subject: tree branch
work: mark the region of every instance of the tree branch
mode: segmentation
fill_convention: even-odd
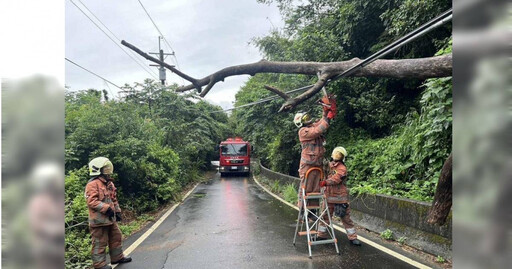
[[[310,98],[323,88],[326,84],[329,79],[334,76],[334,75],[326,73],[319,75],[319,79],[318,80],[310,89],[305,92],[294,98],[288,99],[281,107],[279,111],[279,112],[292,110],[292,108]]]
[[[286,101],[287,100],[291,97],[284,92],[274,87],[267,85],[263,86],[268,90],[276,94],[282,98]]]
[[[200,92],[203,85],[199,86],[196,79],[187,75],[170,65],[160,60],[149,55],[133,45],[129,43],[122,39],[121,43],[146,59],[155,63],[162,65],[178,75],[179,76],[183,78],[192,83],[193,88],[191,89],[196,88]]]
[[[201,92],[200,96],[203,97],[208,93],[217,82],[222,81],[227,77],[241,75],[249,75],[253,76],[258,73],[275,73],[298,74],[310,75],[323,74],[328,74],[327,79],[331,78],[362,61],[356,57],[354,59],[347,61],[323,63],[324,62],[278,62],[262,60],[254,63],[227,67],[220,70],[206,77],[196,80],[193,84],[181,87],[176,90],[179,92],[183,92],[207,85],[207,87]],[[353,73],[351,76],[360,77],[385,77],[402,79],[405,78],[413,78],[422,79],[451,76],[452,72],[452,54],[427,58],[392,60],[377,60]],[[320,85],[325,85],[325,83],[317,82],[314,87],[296,98],[288,98],[286,108],[283,106],[282,110],[287,110],[297,105],[312,96],[321,89]]]

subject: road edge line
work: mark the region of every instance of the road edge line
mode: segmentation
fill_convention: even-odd
[[[388,248],[359,235],[358,234],[358,239],[363,242],[385,253],[403,261],[409,264],[418,268],[425,269],[432,269],[432,268],[405,256],[394,251]],[[252,177],[259,187],[260,187],[272,196],[287,205],[293,208],[298,211],[299,209],[298,207],[288,202],[282,198],[270,191],[260,183],[254,175]],[[345,229],[335,224],[332,226],[337,230],[341,232],[346,234]]]
[[[126,257],[128,255],[135,250],[136,246],[137,247],[158,228],[161,224],[178,206],[182,204],[185,200],[197,187],[200,183],[198,183],[188,192],[187,192],[180,202],[174,205],[163,215],[141,236],[124,251],[123,253]],[[111,267],[114,268],[118,265],[116,264]]]

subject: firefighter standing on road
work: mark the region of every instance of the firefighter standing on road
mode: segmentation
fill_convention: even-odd
[[[111,265],[107,265],[105,251],[108,244],[111,263],[113,264],[131,262],[131,257],[123,255],[122,242],[122,235],[116,221],[121,221],[121,210],[118,203],[116,195],[116,189],[111,176],[113,172],[113,165],[108,158],[103,157],[99,157],[92,160],[89,164],[89,172],[92,177],[86,186],[85,195],[89,212],[89,226],[92,238],[92,253],[93,267],[103,269],[111,269]]]
[[[320,182],[320,186],[325,188],[324,192],[327,197],[329,211],[331,216],[335,215],[340,217],[345,228],[348,238],[352,245],[360,246],[361,244],[357,238],[357,234],[353,222],[350,217],[349,196],[348,188],[346,187],[347,173],[347,169],[344,163],[345,158],[347,155],[347,151],[342,147],[336,147],[332,153],[332,159],[334,160],[329,163],[329,169],[330,171],[327,179]],[[324,233],[320,233],[319,238],[327,238],[328,234]],[[328,224],[328,218],[326,214],[324,219]]]
[[[323,114],[321,119],[313,123],[313,121],[308,113],[297,113],[294,118],[294,124],[300,128],[298,132],[300,142],[302,147],[301,156],[299,167],[299,176],[301,179],[301,185],[303,184],[306,172],[311,168],[316,167],[322,169],[323,161],[325,139],[323,135],[328,129],[330,120],[333,119],[336,114],[336,108],[334,98],[326,102],[331,102],[331,106],[323,106]],[[320,178],[313,178],[307,180],[306,192],[319,192],[320,188],[319,185]],[[299,195],[298,204],[300,209],[301,201],[301,194],[299,190]]]

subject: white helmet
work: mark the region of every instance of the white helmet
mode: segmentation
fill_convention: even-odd
[[[344,162],[345,160],[345,159],[348,154],[345,148],[343,147],[337,147],[333,149],[331,157],[334,159],[332,160],[338,161],[342,159],[342,157]]]
[[[299,128],[303,126],[305,124],[311,123],[312,120],[308,112],[299,112],[295,114],[293,122]]]
[[[42,163],[38,163],[33,169],[31,173],[31,182],[35,188],[35,189],[39,190],[52,189],[62,190],[64,186],[64,171],[62,166],[55,162],[46,162]]]
[[[96,158],[95,158],[89,162],[89,172],[90,176],[96,176],[102,174],[108,175],[112,174],[114,169],[113,165],[109,159],[105,157],[98,157]]]

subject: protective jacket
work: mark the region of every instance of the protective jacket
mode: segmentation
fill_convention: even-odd
[[[301,158],[298,172],[301,179],[301,184],[303,184],[306,173],[310,168],[315,167],[322,168],[323,156],[325,151],[324,144],[325,138],[324,140],[323,134],[328,128],[329,124],[326,117],[325,117],[307,126],[300,128],[298,134],[302,149],[301,154]],[[320,188],[319,183],[322,179],[319,173],[313,173],[308,179],[305,187],[306,193],[313,192],[319,192]],[[299,190],[298,204],[300,208],[301,202],[301,193]]]
[[[347,169],[345,165],[342,161],[331,161],[329,164],[329,174],[326,180],[325,193],[327,197],[327,202],[330,203],[337,203],[335,204],[348,203],[349,201],[349,194],[347,186],[346,188],[347,173]]]
[[[85,193],[87,204],[89,211],[89,226],[94,227],[112,225],[115,220],[115,217],[110,220],[106,213],[109,207],[115,212],[121,212],[117,199],[116,188],[112,181],[108,181],[101,176],[96,177],[91,179],[86,186]]]
[[[325,139],[322,134],[329,128],[329,124],[326,118],[322,117],[323,118],[310,125],[300,128],[298,133],[300,142],[302,147],[301,156],[299,168],[299,174],[302,179],[308,168],[305,167],[313,167],[311,166],[321,167],[322,165],[323,156],[325,152],[324,143]]]

